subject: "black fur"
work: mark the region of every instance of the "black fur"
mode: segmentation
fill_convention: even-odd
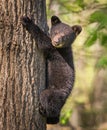
[[[50,37],[49,37],[36,25],[35,25],[33,21],[27,17],[23,16],[25,17],[21,17],[21,22],[23,25],[33,37],[37,42],[38,47],[43,50],[46,55],[47,65],[47,84],[46,89],[41,92],[40,97],[40,112],[42,115],[47,117],[47,123],[50,124],[55,124],[59,122],[59,118],[61,109],[63,106],[73,87],[75,76],[74,66],[73,61],[73,57],[71,44],[72,44],[76,37],[81,31],[81,27],[77,25],[76,25],[72,27],[61,22],[61,20],[56,16],[52,16],[51,21],[52,24]]]

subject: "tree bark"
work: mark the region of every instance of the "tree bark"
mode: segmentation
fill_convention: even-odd
[[[43,54],[37,47],[35,42],[29,33],[24,29],[23,28],[20,22],[20,18],[22,15],[26,15],[30,16],[35,19],[36,24],[46,32],[47,32],[46,16],[45,1],[46,0],[0,0],[0,130],[45,130],[46,128],[46,123],[45,118],[42,117],[39,113],[39,104],[38,99],[40,91],[45,88],[45,60]]]

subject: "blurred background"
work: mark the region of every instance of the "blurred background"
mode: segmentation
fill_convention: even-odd
[[[60,123],[56,125],[48,125],[47,128],[49,130],[107,130],[107,0],[47,0],[47,7],[48,23],[50,26],[50,18],[53,14],[59,16],[62,21],[72,26],[73,25],[77,24],[81,25],[83,30],[73,44],[74,61],[75,65],[76,73],[76,79],[75,83],[74,88],[65,105],[62,110],[60,119]]]

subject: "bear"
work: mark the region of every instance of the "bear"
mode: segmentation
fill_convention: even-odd
[[[21,22],[23,26],[32,36],[36,41],[38,48],[42,50],[45,56],[46,60],[46,89],[45,89],[40,93],[39,100],[40,104],[39,108],[40,114],[41,114],[46,117],[47,121],[47,124],[56,124],[59,122],[60,112],[67,99],[71,92],[74,85],[75,77],[75,71],[73,57],[72,44],[76,38],[77,36],[82,30],[81,26],[78,25],[70,26],[64,23],[56,16],[52,16],[51,19],[51,23],[50,36],[49,36],[38,27],[30,18],[26,16],[22,16],[21,18]]]

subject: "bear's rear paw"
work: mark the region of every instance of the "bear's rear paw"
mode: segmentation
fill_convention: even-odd
[[[57,124],[59,121],[59,117],[48,117],[47,120],[47,124]]]
[[[41,104],[40,102],[39,105],[39,111],[41,115],[46,116],[46,111]]]

